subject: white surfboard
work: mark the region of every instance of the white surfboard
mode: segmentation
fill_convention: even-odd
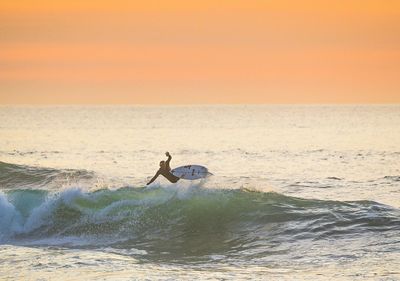
[[[213,174],[209,173],[207,168],[203,166],[197,165],[185,165],[187,166],[183,166],[175,168],[171,171],[172,174],[182,179],[191,180],[193,180],[207,177],[208,176]]]

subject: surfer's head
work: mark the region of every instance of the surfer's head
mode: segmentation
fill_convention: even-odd
[[[160,167],[164,167],[165,165],[165,161],[160,161]]]

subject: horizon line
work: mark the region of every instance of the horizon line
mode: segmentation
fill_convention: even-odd
[[[9,103],[11,104],[3,103],[5,104],[0,103],[0,107],[36,107],[49,107],[54,106],[65,107],[72,106],[105,107],[112,106],[121,107],[138,106],[142,107],[163,106],[168,107],[191,106],[379,106],[400,105],[400,102],[396,103],[387,103],[383,102],[381,103],[180,103],[174,104],[170,103],[166,104],[156,103],[36,103]]]

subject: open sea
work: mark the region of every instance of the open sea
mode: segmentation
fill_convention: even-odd
[[[234,105],[198,106],[0,106],[0,280],[400,280],[400,105]],[[166,150],[172,154],[171,168],[194,163],[206,166],[213,175],[205,179],[172,184],[160,176],[151,186],[144,186],[157,170],[159,161],[164,159]]]

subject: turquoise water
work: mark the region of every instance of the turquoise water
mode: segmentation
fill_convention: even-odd
[[[0,107],[0,275],[8,279],[121,280],[144,279],[194,279],[353,280],[400,279],[400,164],[400,106],[263,106],[95,107]],[[185,181],[172,184],[161,178],[147,188],[145,184],[154,173],[166,150],[173,154],[172,167],[188,164],[203,164],[215,175],[205,180]]]

